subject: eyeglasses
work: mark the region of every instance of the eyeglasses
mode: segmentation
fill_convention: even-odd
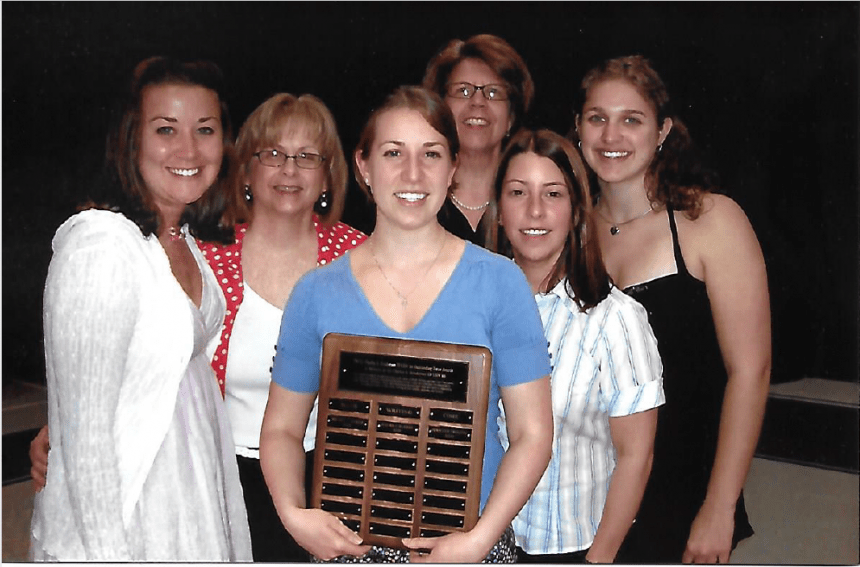
[[[466,82],[460,82],[456,83],[450,83],[446,85],[446,91],[447,95],[454,98],[471,99],[479,89],[486,100],[493,101],[504,101],[509,100],[510,93],[509,88],[503,85],[495,84],[488,84],[479,86]]]
[[[315,169],[320,167],[322,163],[326,158],[318,154],[309,152],[300,152],[295,155],[290,155],[275,149],[267,149],[254,153],[253,156],[258,158],[263,166],[274,167],[279,167],[285,164],[289,158],[294,159],[297,166],[303,169]]]

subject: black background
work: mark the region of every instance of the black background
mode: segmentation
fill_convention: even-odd
[[[229,83],[228,99],[235,130],[258,104],[275,92],[312,93],[324,100],[336,116],[346,152],[350,156],[369,109],[397,85],[420,83],[427,61],[450,39],[491,32],[505,38],[523,55],[535,80],[537,93],[530,124],[566,133],[571,123],[573,94],[584,72],[604,58],[639,53],[652,59],[692,134],[721,176],[727,191],[746,211],[760,239],[768,265],[774,325],[774,382],[809,376],[858,380],[858,3],[784,3],[520,2],[445,3],[157,2],[36,3],[2,2],[2,71],[3,383],[13,379],[45,381],[41,342],[41,300],[53,233],[81,200],[101,164],[110,108],[138,60],[158,54],[214,60],[224,71]],[[353,182],[344,220],[364,230],[372,225],[372,219]]]

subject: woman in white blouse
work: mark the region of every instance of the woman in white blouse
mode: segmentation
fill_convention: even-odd
[[[230,421],[251,534],[254,562],[307,562],[309,557],[284,529],[278,517],[262,475],[259,458],[260,430],[271,381],[271,367],[284,304],[298,278],[314,267],[327,264],[367,239],[363,233],[339,221],[346,197],[348,171],[334,118],[323,102],[314,96],[279,93],[266,100],[252,112],[238,133],[235,152],[238,163],[227,192],[228,200],[225,223],[235,227],[235,239],[226,242],[200,242],[200,248],[213,270],[227,302],[226,318],[217,339],[207,347]],[[37,490],[44,486],[48,444],[46,427],[31,445],[32,474]],[[313,416],[305,442],[306,458],[311,463],[316,420]]]
[[[221,73],[212,63],[184,63],[153,57],[136,67],[123,116],[108,143],[108,165],[115,178],[108,208],[94,206],[71,217],[56,232],[44,299],[44,322],[51,448],[46,487],[36,495],[32,526],[32,558],[36,560],[79,561],[237,561],[251,559],[249,532],[230,429],[204,347],[219,332],[225,312],[225,300],[194,238],[230,241],[233,230],[220,227],[222,193],[218,185],[225,180],[231,132],[221,89]]]
[[[271,370],[283,308],[297,280],[311,269],[330,263],[365,240],[365,234],[339,221],[346,200],[348,170],[333,116],[323,102],[312,95],[278,93],[257,106],[240,129],[236,143],[237,168],[230,190],[229,222],[235,223],[236,240],[228,244],[207,243],[200,245],[215,273],[227,301],[227,314],[219,339],[210,346],[213,368],[223,393],[232,429],[252,540],[254,562],[308,562],[308,553],[295,543],[281,523],[262,475],[259,453],[261,427],[271,381]],[[305,440],[306,460],[311,463],[316,420],[314,415]]]
[[[523,131],[514,137],[502,157],[495,186],[504,235],[500,235],[500,250],[509,252],[526,275],[539,306],[552,362],[551,387],[555,427],[552,458],[538,486],[513,523],[520,562],[606,563],[612,562],[636,514],[650,472],[657,415],[655,408],[664,403],[661,359],[644,308],[610,284],[591,228],[589,187],[582,161],[569,141],[547,130]],[[504,441],[506,429],[502,421],[500,432]]]

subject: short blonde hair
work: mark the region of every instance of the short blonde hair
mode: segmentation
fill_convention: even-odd
[[[285,128],[295,131],[303,130],[315,138],[326,160],[323,164],[326,174],[329,197],[328,211],[319,214],[320,221],[329,227],[339,221],[343,212],[346,198],[348,169],[333,115],[323,102],[313,95],[305,94],[298,97],[288,93],[280,93],[269,98],[252,112],[241,128],[236,141],[236,166],[232,186],[232,202],[235,222],[245,222],[250,219],[251,211],[245,198],[243,180],[247,178],[253,154],[278,142]]]

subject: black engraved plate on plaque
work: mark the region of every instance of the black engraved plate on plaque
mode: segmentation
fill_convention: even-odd
[[[365,401],[349,399],[331,399],[329,402],[328,407],[333,410],[357,413],[369,413],[370,409],[370,403]]]
[[[405,406],[394,404],[385,404],[379,403],[378,410],[379,415],[389,417],[398,417],[412,419],[419,419],[421,416],[421,407],[415,407]]]
[[[428,489],[435,490],[458,493],[466,493],[467,483],[459,480],[450,480],[439,478],[425,477],[424,487]]]
[[[365,476],[363,470],[329,466],[323,467],[323,478],[334,478],[358,482],[362,482]]]
[[[376,518],[382,518],[410,522],[412,521],[413,513],[411,509],[394,508],[378,506],[373,506],[371,509],[371,517]]]
[[[450,457],[462,459],[469,459],[471,453],[470,446],[460,445],[448,445],[436,443],[428,443],[427,448],[427,455]]]
[[[468,363],[420,358],[342,351],[340,358],[341,371],[338,387],[343,391],[348,391],[441,400],[452,402],[466,402],[468,383]]]
[[[415,477],[410,475],[393,474],[389,473],[377,472],[373,475],[374,484],[383,484],[404,487],[415,487]]]
[[[388,536],[399,539],[412,537],[410,528],[402,526],[380,523],[371,523],[369,529],[370,535],[383,536]]]
[[[465,463],[448,461],[431,460],[427,459],[425,466],[425,470],[432,473],[462,476],[468,476],[469,465]]]
[[[491,353],[485,347],[396,339],[329,334],[324,338],[320,381],[316,444],[310,505],[333,513],[369,544],[402,548],[401,538],[423,536],[432,537],[473,528],[478,518],[491,360]]]
[[[330,431],[326,433],[326,445],[333,444],[360,447],[365,447],[368,439],[364,436],[359,436],[335,432]]]
[[[448,531],[445,531],[434,529],[421,528],[420,533],[420,537],[438,537],[446,535],[452,532]]]
[[[463,428],[442,427],[436,426],[430,426],[428,430],[428,436],[432,438],[445,439],[445,440],[467,442],[471,441],[471,430]]]
[[[395,439],[377,438],[375,445],[377,449],[402,453],[416,453],[418,450],[418,443],[413,441],[407,441]]]
[[[428,524],[438,525],[459,528],[463,528],[463,517],[458,515],[443,514],[439,513],[426,512],[422,514],[422,521]]]
[[[461,511],[465,509],[465,500],[461,498],[455,498],[432,495],[425,495],[423,498],[424,505],[428,507],[438,508]]]
[[[366,464],[366,455],[361,453],[340,450],[326,449],[324,452],[324,457],[326,461],[332,461],[350,463],[360,465]]]
[[[324,482],[322,486],[322,494],[332,496],[340,496],[360,499],[363,495],[363,487],[361,486],[336,484]]]
[[[368,428],[368,420],[366,419],[330,414],[326,421],[329,427],[336,428],[362,430],[366,431]]]
[[[473,418],[473,413],[470,411],[462,411],[437,408],[430,409],[430,421],[436,421],[445,422],[458,424],[471,425]]]
[[[414,471],[416,468],[416,458],[408,458],[379,455],[374,456],[374,464],[376,467],[393,468],[408,471]]]
[[[410,492],[404,492],[393,490],[381,489],[374,488],[372,492],[372,500],[376,501],[397,503],[404,504],[414,504],[414,495]]]
[[[361,504],[356,504],[336,501],[326,500],[322,500],[321,507],[324,510],[332,512],[353,515],[361,515]]]
[[[417,437],[419,432],[419,427],[417,424],[382,421],[378,421],[376,428],[377,432]]]

